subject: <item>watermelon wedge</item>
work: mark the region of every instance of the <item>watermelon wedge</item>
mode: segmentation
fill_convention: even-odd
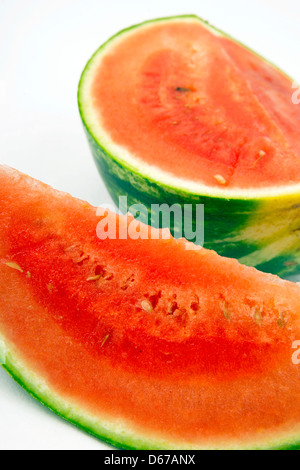
[[[300,107],[292,103],[293,81],[274,66],[230,37],[195,16],[183,16],[153,20],[121,31],[100,47],[87,64],[79,84],[78,98],[80,113],[97,166],[116,204],[121,196],[126,195],[130,206],[138,202],[150,208],[150,204],[205,204],[205,247],[216,251],[221,255],[237,258],[241,263],[256,267],[260,270],[286,277],[300,272],[299,230],[300,224]],[[182,227],[169,225],[175,237]],[[151,224],[147,213],[144,222]]]
[[[235,449],[300,448],[300,367],[299,363],[300,317],[300,286],[239,264],[237,260],[222,257],[201,247],[190,251],[190,242],[163,236],[164,231],[155,231],[132,218],[107,212],[102,214],[89,204],[57,191],[10,168],[0,166],[0,356],[3,367],[31,394],[67,420],[96,436],[122,449]],[[114,237],[114,222],[119,231],[129,234],[135,229],[141,238]],[[106,219],[108,237],[99,238],[99,225]],[[161,236],[150,237],[150,233]]]

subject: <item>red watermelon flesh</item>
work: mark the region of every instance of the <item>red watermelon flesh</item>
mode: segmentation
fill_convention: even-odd
[[[200,248],[192,250],[190,244],[183,240],[149,238],[150,229],[129,217],[107,213],[107,223],[117,220],[117,228],[128,235],[134,229],[142,235],[140,239],[98,238],[96,231],[101,218],[91,205],[60,192],[7,167],[0,168],[0,348],[3,365],[24,387],[62,416],[103,439],[124,448],[146,449],[211,449],[290,447],[300,442],[300,367],[292,361],[293,346],[300,337],[300,289],[297,285],[243,266],[235,260],[220,257],[214,252]]]

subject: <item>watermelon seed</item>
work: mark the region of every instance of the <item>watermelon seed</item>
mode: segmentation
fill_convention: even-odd
[[[77,251],[80,247],[80,244],[77,243],[70,246],[66,247],[65,248],[65,253],[68,253],[75,250],[76,249]]]
[[[20,271],[22,274],[23,272],[23,271],[21,267],[16,263],[14,262],[8,262],[4,263],[7,264],[5,265],[13,269]]]
[[[231,314],[230,307],[228,302],[224,300],[222,309],[223,313],[224,316],[226,320],[230,320],[231,316]]]
[[[216,174],[218,175],[214,175],[215,180],[219,183],[219,184],[224,185],[226,184],[226,180],[222,175]]]
[[[104,338],[101,344],[101,347],[103,347],[110,337],[110,334],[107,334]]]
[[[255,161],[252,167],[253,169],[259,161],[265,156],[267,155],[265,151],[261,150],[258,153],[258,157]]]
[[[179,310],[179,314],[176,315],[176,319],[179,324],[184,328],[186,327],[187,323],[189,317],[187,312],[185,308],[180,308]]]
[[[73,260],[75,264],[82,265],[85,260],[89,259],[89,255],[85,254],[86,253],[81,253],[80,257],[77,259]]]
[[[104,275],[104,279],[110,281],[108,280],[112,280],[114,276],[113,275],[112,273],[108,273]]]
[[[284,328],[287,324],[287,317],[286,319],[287,315],[286,312],[281,312],[278,319],[278,323],[279,327]]]
[[[92,276],[88,278],[87,277],[87,282],[95,281],[99,280],[102,276],[101,274],[97,274],[99,275]]]
[[[181,86],[175,88],[175,89],[177,92],[184,93],[195,91],[191,89],[186,87],[179,87]]]
[[[261,324],[263,320],[261,308],[260,309],[257,305],[256,307],[253,307],[253,318],[256,324],[260,325]]]
[[[143,300],[141,303],[142,309],[147,312],[150,313],[153,311],[153,306],[150,301],[146,300]]]

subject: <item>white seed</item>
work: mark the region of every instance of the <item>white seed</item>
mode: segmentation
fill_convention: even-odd
[[[225,301],[223,305],[223,313],[226,320],[230,320],[231,316],[232,313],[229,305],[228,302]]]
[[[253,312],[253,318],[256,324],[260,325],[262,323],[263,319],[261,308],[260,309],[257,305],[255,308],[254,306],[252,310]]]
[[[287,325],[288,321],[288,316],[287,312],[281,312],[279,315],[278,319],[278,323],[279,327],[283,328]]]
[[[226,180],[222,175],[216,174],[218,175],[214,175],[214,177],[219,184],[224,185],[225,185],[227,181]]]
[[[101,274],[93,276],[92,276],[88,278],[87,277],[87,282],[95,281],[100,279],[102,276]]]
[[[143,309],[144,310],[149,313],[151,313],[153,310],[153,306],[150,301],[146,300],[143,300],[141,303],[141,305]]]
[[[23,273],[23,270],[22,269],[17,263],[13,262],[8,262],[4,263],[7,264],[5,265],[11,268],[19,271]]]
[[[110,337],[110,334],[107,334],[103,339],[101,345],[101,347],[103,347]]]

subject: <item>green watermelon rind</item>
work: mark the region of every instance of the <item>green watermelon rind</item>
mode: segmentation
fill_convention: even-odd
[[[95,140],[86,128],[87,137],[98,169],[114,202],[118,206],[119,197],[126,195],[128,200],[128,207],[139,202],[147,206],[155,203],[180,204],[205,204],[205,236],[206,240],[205,248],[217,251],[220,255],[239,259],[244,264],[255,267],[263,271],[276,274],[282,277],[288,277],[299,273],[300,254],[297,250],[298,244],[298,234],[297,230],[300,225],[299,202],[299,196],[288,198],[288,204],[284,204],[284,199],[273,198],[269,201],[252,199],[228,199],[209,196],[193,195],[181,190],[153,181],[150,177],[142,176],[136,171],[117,161],[104,150]],[[293,226],[284,228],[284,234],[280,234],[284,242],[286,236],[293,249],[282,251],[277,247],[275,256],[260,260],[259,256],[264,248],[269,251],[271,244],[269,240],[277,240],[276,231],[282,231],[281,226],[289,211]],[[273,232],[267,239],[265,244],[256,242],[252,234],[247,237],[247,231],[251,230],[256,231],[258,224],[265,223],[266,217]],[[251,263],[251,256],[254,252],[255,261]],[[265,238],[265,232],[261,235]]]
[[[35,399],[45,406],[61,418],[75,426],[83,431],[117,449],[126,450],[210,450],[186,445],[175,444],[158,439],[139,436],[138,431],[135,436],[129,429],[126,432],[126,423],[124,423],[122,432],[118,432],[112,423],[110,427],[105,419],[98,418],[96,419],[82,408],[80,410],[80,404],[75,404],[61,397],[42,379],[16,357],[16,353],[10,351],[5,343],[1,339],[0,344],[0,364],[13,379],[20,386]],[[254,444],[249,446],[235,445],[223,446],[210,449],[213,450],[299,450],[300,446],[300,441],[298,436],[294,440],[291,438],[287,440],[281,439],[276,442],[271,442],[267,445]],[[102,423],[106,422],[106,426]]]
[[[159,177],[155,176],[156,169],[144,171],[110,150],[110,143],[104,133],[95,128],[89,116],[89,104],[85,94],[86,81],[94,62],[113,41],[137,28],[161,21],[171,21],[180,19],[200,21],[215,34],[219,34],[235,40],[228,35],[213,27],[209,23],[194,15],[184,15],[176,17],[162,18],[149,21],[124,29],[112,37],[97,50],[87,64],[81,76],[78,89],[78,101],[79,111],[96,165],[114,202],[118,205],[119,196],[127,196],[130,205],[134,203],[142,203],[148,207],[152,204],[173,203],[191,204],[205,204],[205,248],[217,251],[220,255],[236,258],[244,264],[287,278],[300,272],[300,254],[298,250],[298,232],[300,225],[300,212],[299,208],[300,192],[300,184],[279,188],[269,188],[265,190],[232,190],[206,187],[202,184],[201,191],[186,188],[179,179]],[[292,220],[282,230],[282,220],[288,217]],[[268,221],[267,227],[262,234],[259,226],[264,227],[266,216]],[[251,52],[249,48],[236,41]],[[276,66],[266,61],[279,70]]]

